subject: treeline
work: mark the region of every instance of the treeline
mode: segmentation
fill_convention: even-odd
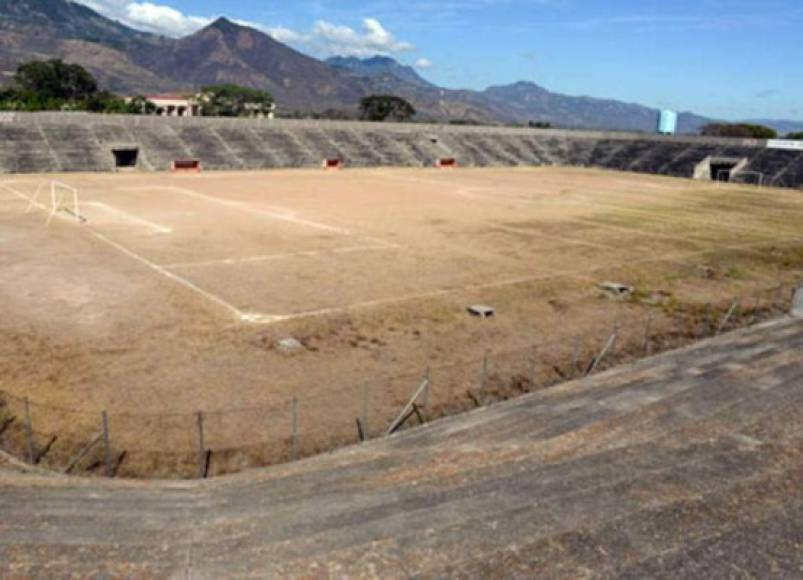
[[[743,123],[711,123],[702,127],[700,132],[702,136],[762,139],[775,139],[779,137],[778,132],[772,128],[757,124]],[[784,138],[792,140],[803,140],[803,132],[788,133]]]
[[[19,66],[10,87],[0,91],[0,110],[32,112],[41,111],[82,111],[115,114],[155,114],[158,107],[144,96],[124,98],[100,88],[96,80],[86,69],[76,64],[68,64],[58,59],[44,61],[33,61]],[[190,99],[200,106],[200,114],[212,116],[262,116],[272,113],[274,106],[273,97],[267,92],[229,84],[205,87]]]
[[[11,111],[87,111],[91,112],[141,114],[150,112],[145,97],[136,97],[127,101],[108,91],[100,89],[97,82],[89,72],[79,65],[63,63],[61,60],[35,61],[18,66],[10,88],[0,91],[0,110]]]

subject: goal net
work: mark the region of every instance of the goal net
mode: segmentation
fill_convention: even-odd
[[[49,184],[45,182],[39,185],[34,195],[30,200],[26,213],[31,212],[35,207],[44,210],[48,213],[47,224],[49,226],[55,216],[61,213],[65,214],[82,223],[86,221],[80,212],[79,193],[77,189],[66,184],[56,181],[51,181]]]

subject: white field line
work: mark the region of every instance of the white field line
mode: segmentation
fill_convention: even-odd
[[[777,242],[779,240],[745,243],[690,252],[684,252],[656,257],[633,259],[618,263],[611,263],[593,268],[563,271],[549,274],[516,278],[487,283],[467,285],[459,288],[444,289],[423,293],[362,302],[341,307],[327,308],[291,314],[277,315],[244,312],[221,298],[204,290],[191,282],[154,263],[84,225],[83,228],[96,238],[152,270],[198,294],[228,311],[242,322],[267,325],[283,321],[320,316],[385,305],[450,295],[465,292],[492,289],[541,281],[570,277],[588,277],[595,272],[607,269],[646,263],[675,262],[706,254],[719,250],[737,250],[754,248]],[[0,183],[0,185],[23,199],[30,200],[27,196]],[[48,211],[46,207],[37,203],[41,209]]]
[[[386,251],[392,248],[386,245],[379,246],[362,246],[344,247],[327,250],[318,250],[253,256],[242,258],[235,258],[212,260],[200,262],[177,263],[162,265],[163,268],[172,269],[193,268],[220,265],[234,265],[263,262],[268,261],[290,259],[301,257],[315,257],[336,254],[344,254],[374,251]]]
[[[355,235],[348,229],[298,218],[291,212],[276,212],[254,207],[244,202],[227,200],[194,191],[190,189],[172,186],[138,186],[136,187],[122,187],[117,189],[127,191],[142,191],[165,190],[196,198],[251,214],[259,214],[274,219],[325,231],[350,236]]]
[[[82,206],[96,207],[116,215],[120,216],[129,221],[146,227],[152,230],[156,233],[163,234],[167,234],[172,233],[172,229],[167,227],[135,216],[129,213],[111,206],[102,202],[90,201],[88,202],[82,202]]]
[[[228,311],[237,318],[244,321],[250,316],[223,299],[205,290],[186,279],[171,272],[165,268],[156,264],[114,241],[106,236],[87,227],[85,228],[91,235],[127,256],[154,271],[198,294],[204,298]]]
[[[172,191],[184,195],[200,199],[249,214],[256,214],[265,216],[275,220],[282,221],[302,226],[365,240],[374,243],[384,245],[389,248],[398,248],[399,246],[374,237],[356,234],[349,229],[304,219],[297,217],[297,213],[291,210],[283,208],[276,208],[272,211],[256,207],[245,202],[227,200],[185,188],[172,186],[151,185],[153,186],[120,187],[116,189],[123,191],[151,191],[155,190]]]
[[[33,198],[29,197],[6,184],[9,182],[0,182],[0,187],[10,192],[17,197],[28,202],[29,209],[35,207],[43,211],[49,215],[48,223],[53,217],[64,220],[75,221],[75,216],[67,216],[60,213],[53,213],[52,208],[50,208]]]
[[[229,312],[241,321],[266,323],[275,322],[277,318],[267,315],[247,313],[242,311],[220,297],[209,292],[186,279],[171,272],[165,268],[156,264],[89,227],[69,220],[77,225],[82,225],[81,229],[87,232],[92,236],[153,271],[188,289]],[[47,207],[0,182],[0,186],[21,198],[26,200],[34,206],[46,212],[50,211]],[[58,216],[63,219],[67,219],[66,216]]]
[[[765,246],[774,242],[763,241],[732,245],[697,251],[663,255],[658,257],[649,257],[614,263],[610,263],[597,267],[578,270],[568,270],[549,274],[516,278],[487,283],[466,285],[462,287],[437,290],[428,292],[368,301],[352,304],[347,306],[327,308],[284,315],[276,315],[271,317],[267,324],[271,323],[336,314],[362,309],[425,299],[441,297],[466,292],[494,289],[534,282],[544,281],[563,278],[583,278],[594,280],[592,276],[595,272],[640,264],[667,262],[685,263],[685,260],[720,250],[742,250]]]

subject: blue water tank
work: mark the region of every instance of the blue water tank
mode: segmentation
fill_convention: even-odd
[[[675,111],[667,110],[662,110],[659,116],[658,129],[658,133],[668,135],[674,135],[677,131],[678,115]]]

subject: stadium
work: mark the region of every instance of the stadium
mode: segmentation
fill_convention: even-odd
[[[9,111],[0,115],[0,575],[9,577],[686,577],[744,575],[793,577],[803,571],[803,454],[803,146],[791,139],[676,134],[676,115],[661,114],[658,133],[482,124],[274,118],[274,102],[265,116],[179,116],[177,111],[201,111],[196,102],[166,95],[155,114]]]

